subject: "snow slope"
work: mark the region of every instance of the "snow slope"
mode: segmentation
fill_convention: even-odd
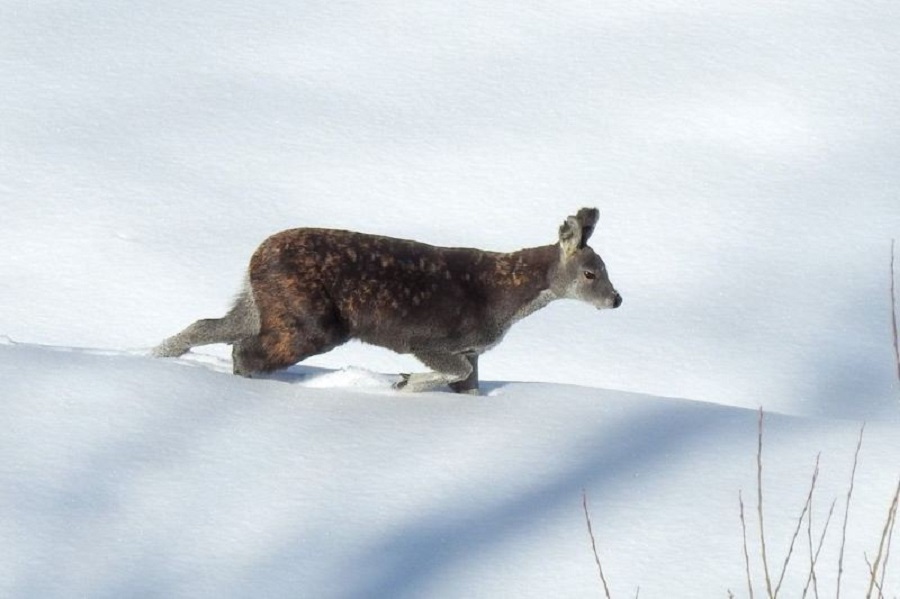
[[[0,536],[0,594],[15,596],[224,596],[399,597],[592,596],[600,593],[580,508],[581,489],[586,487],[605,565],[617,596],[697,597],[744,591],[735,493],[754,489],[756,407],[770,413],[766,447],[771,539],[780,548],[802,504],[815,455],[822,450],[820,525],[827,501],[845,493],[860,420],[868,423],[851,517],[847,581],[861,582],[862,551],[873,552],[896,477],[899,393],[891,347],[888,258],[891,238],[900,237],[900,47],[900,12],[889,0],[769,2],[654,0],[631,2],[305,2],[0,1],[0,337]],[[389,391],[393,373],[419,368],[412,359],[352,343],[268,381],[230,377],[227,347],[209,347],[178,361],[150,360],[145,350],[197,318],[224,313],[256,245],[271,232],[294,226],[332,226],[501,251],[551,242],[564,216],[592,204],[602,212],[594,244],[626,302],[614,313],[560,301],[523,321],[480,363],[487,397],[405,396]]]
[[[657,597],[719,596],[744,589],[737,492],[754,497],[756,413],[726,406],[561,385],[491,382],[486,398],[433,393],[410,396],[391,391],[383,376],[359,372],[340,373],[297,367],[276,380],[234,379],[207,359],[164,361],[124,353],[0,344],[0,386],[5,434],[0,439],[4,467],[0,474],[0,532],[4,539],[0,595],[15,597],[229,596],[396,597],[598,596],[600,590],[580,503],[582,488],[587,491],[601,554],[615,595]],[[779,564],[803,501],[816,452],[823,454],[815,523],[820,527],[829,501],[846,492],[858,423],[771,415],[766,423],[765,463],[770,548]],[[867,428],[852,508],[844,589],[847,596],[859,596],[864,570],[862,551],[874,554],[895,481],[897,422],[873,422]],[[836,556],[833,550],[822,556],[821,591],[833,588]],[[785,584],[799,596],[803,570]]]
[[[897,168],[900,83],[897,12],[893,2],[746,2],[522,3],[364,3],[110,2],[14,2],[2,2],[0,181],[5,216],[0,224],[1,332],[15,339],[70,346],[147,347],[197,318],[224,312],[254,247],[269,233],[297,225],[334,226],[504,251],[552,242],[560,220],[582,205],[598,205],[602,221],[595,241],[627,303],[620,313],[599,315],[580,305],[556,305],[519,326],[484,365],[497,379],[565,382],[811,414],[861,417],[892,408],[886,268],[889,242],[900,229]],[[315,361],[330,368],[362,363],[383,371],[409,370],[411,362],[380,352],[352,348]],[[540,369],[533,364],[534,339],[549,337],[562,341],[544,350]]]

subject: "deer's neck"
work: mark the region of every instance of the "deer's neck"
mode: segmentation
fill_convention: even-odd
[[[485,278],[486,287],[491,290],[492,302],[496,309],[494,316],[497,321],[508,326],[550,303],[556,297],[551,288],[551,282],[559,263],[559,247],[554,245],[523,249],[515,252],[494,255],[493,267],[482,273]]]

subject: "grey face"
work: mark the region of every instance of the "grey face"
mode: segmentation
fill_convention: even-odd
[[[560,265],[553,283],[554,290],[558,296],[583,301],[592,305],[599,309],[620,307],[623,300],[610,281],[604,261],[586,244],[594,230],[598,217],[598,210],[584,208],[579,211],[577,215],[569,217],[560,228]]]
[[[560,273],[566,282],[563,297],[580,300],[590,304],[599,309],[610,308],[618,308],[622,303],[622,298],[609,279],[606,267],[602,259],[589,247],[585,247],[566,259],[561,266]]]

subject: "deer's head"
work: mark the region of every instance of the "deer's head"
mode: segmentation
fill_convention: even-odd
[[[610,281],[606,267],[602,259],[587,243],[594,231],[599,215],[597,208],[581,208],[576,215],[570,216],[564,221],[559,230],[559,242],[560,262],[551,282],[551,289],[557,297],[581,300],[594,306],[599,309],[620,307],[623,300]]]

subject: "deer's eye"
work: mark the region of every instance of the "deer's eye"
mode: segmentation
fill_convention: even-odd
[[[594,272],[590,271],[584,271],[584,275],[586,279],[591,280],[595,279],[596,278],[596,274]]]

